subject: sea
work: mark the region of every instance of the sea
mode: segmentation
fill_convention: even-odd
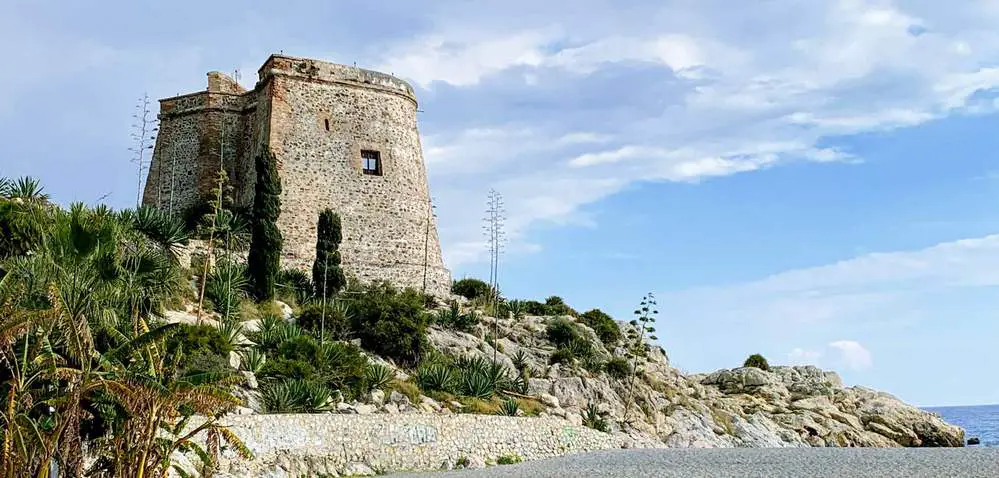
[[[925,410],[937,413],[947,422],[961,427],[965,430],[965,438],[979,437],[981,447],[999,447],[999,405],[982,405],[978,406],[925,407]]]

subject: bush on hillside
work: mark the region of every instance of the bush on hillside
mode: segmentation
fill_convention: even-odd
[[[166,349],[168,353],[175,357],[178,353],[182,354],[177,368],[184,374],[188,373],[221,372],[230,370],[228,359],[229,352],[233,350],[231,345],[222,335],[216,327],[208,325],[199,325],[181,324],[173,334],[166,340]]]
[[[593,309],[580,315],[579,318],[582,322],[594,330],[603,343],[610,345],[618,342],[622,336],[620,328],[616,322],[610,316],[598,309]]]
[[[546,331],[547,339],[557,347],[567,346],[571,343],[577,341],[585,340],[582,336],[579,330],[575,324],[565,319],[554,319],[547,324]]]
[[[423,311],[424,297],[418,292],[410,288],[400,291],[385,282],[361,286],[347,294],[347,301],[351,311],[351,331],[360,339],[364,349],[410,366],[418,363],[428,347],[426,337],[427,318]]]
[[[627,359],[620,357],[616,357],[609,360],[605,365],[605,371],[612,377],[620,380],[628,377],[631,373],[631,366]]]
[[[473,278],[464,278],[459,280],[454,281],[452,287],[452,293],[459,295],[468,299],[473,300],[482,297],[489,297],[491,288],[490,285],[481,280]]]
[[[748,357],[745,361],[743,365],[745,367],[753,367],[767,371],[770,369],[769,365],[767,361],[762,355],[758,354],[753,354]]]
[[[349,309],[334,302],[327,302],[324,316],[322,303],[315,303],[305,306],[302,311],[296,319],[296,323],[301,327],[316,336],[320,336],[320,329],[325,328],[324,338],[336,340],[347,339],[350,335]]]
[[[311,279],[307,273],[297,269],[284,269],[278,274],[276,286],[276,294],[277,298],[287,303],[293,303],[297,305],[301,305],[307,302],[313,296],[314,288]]]
[[[578,314],[575,310],[568,306],[560,296],[551,296],[546,298],[545,305],[546,315],[558,315],[577,316]]]

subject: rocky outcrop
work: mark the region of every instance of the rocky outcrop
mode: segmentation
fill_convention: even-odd
[[[500,329],[497,358],[512,367],[512,358],[522,351],[532,375],[529,391],[549,408],[545,413],[578,423],[589,405],[595,406],[609,423],[612,433],[655,439],[671,447],[778,447],[819,446],[858,447],[923,447],[964,446],[964,430],[945,422],[937,415],[906,404],[892,395],[862,387],[845,387],[837,373],[810,366],[772,367],[768,372],[757,368],[739,368],[686,376],[670,366],[668,357],[661,348],[652,347],[642,375],[633,388],[634,406],[628,406],[632,393],[629,380],[614,379],[607,374],[590,372],[580,366],[548,365],[548,357],[555,349],[545,338],[545,325],[554,318],[526,317],[518,320],[500,319],[496,325]],[[460,333],[434,329],[429,336],[435,347],[450,354],[480,354],[491,359],[494,349],[482,339],[493,326],[492,319],[487,319],[476,333]],[[603,347],[590,328],[579,324],[595,345],[597,359],[606,359],[620,352]]]

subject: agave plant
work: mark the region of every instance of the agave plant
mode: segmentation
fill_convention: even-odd
[[[519,404],[516,400],[512,399],[507,399],[501,403],[500,408],[498,414],[502,415],[511,416],[516,416],[519,410]]]
[[[583,424],[588,427],[603,432],[609,432],[609,427],[607,421],[603,418],[595,404],[591,403],[588,404],[583,417]]]
[[[247,282],[245,266],[230,260],[219,260],[209,274],[206,286],[206,297],[210,299],[214,305],[217,312],[225,319],[238,319],[240,301],[246,297]]]
[[[266,361],[266,355],[256,348],[250,348],[241,352],[241,366],[243,370],[258,374]]]
[[[331,401],[332,393],[330,389],[322,384],[299,379],[286,379],[281,381],[269,383],[263,387],[261,396],[267,411],[274,413],[311,413],[328,411]]]
[[[429,391],[438,391],[449,392],[453,390],[455,385],[455,376],[451,368],[447,364],[439,363],[433,363],[421,366],[416,373],[416,380],[421,389]]]
[[[389,367],[382,364],[372,364],[367,367],[365,374],[365,380],[368,386],[373,389],[379,389],[383,387],[393,380],[395,376],[394,371]]]
[[[458,384],[458,391],[460,395],[475,398],[486,399],[491,398],[495,391],[494,383],[487,375],[479,373],[469,372],[463,372]]]
[[[242,322],[237,319],[230,318],[228,319],[224,319],[215,326],[226,343],[233,348],[240,348],[243,344],[243,334],[244,328]]]

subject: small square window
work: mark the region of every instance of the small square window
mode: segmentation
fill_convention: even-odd
[[[382,171],[380,159],[380,154],[378,151],[366,150],[361,150],[362,166],[362,173],[368,175],[382,175]]]

